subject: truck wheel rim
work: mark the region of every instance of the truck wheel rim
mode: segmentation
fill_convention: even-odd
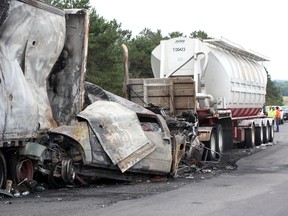
[[[26,160],[21,161],[17,163],[16,168],[16,176],[18,183],[22,181],[23,179],[27,178],[28,180],[32,180],[33,178],[34,169],[33,167],[33,163],[30,159],[26,159]]]

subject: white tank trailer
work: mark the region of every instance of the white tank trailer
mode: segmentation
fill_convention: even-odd
[[[155,78],[177,78],[192,77],[195,83],[195,94],[196,104],[191,109],[196,110],[198,115],[200,124],[199,131],[199,140],[203,141],[210,149],[220,152],[233,146],[232,143],[237,144],[242,147],[251,147],[273,141],[274,134],[273,129],[273,119],[267,118],[260,114],[265,102],[267,75],[263,64],[269,60],[268,58],[249,50],[249,51],[223,38],[219,39],[213,39],[201,40],[181,37],[162,41],[152,52],[151,61],[153,72]]]
[[[174,39],[164,40],[152,51],[151,62],[154,78],[184,77],[192,77],[195,83],[196,102],[194,108],[199,116],[200,126],[199,130],[200,132],[199,139],[206,142],[211,148],[211,141],[214,142],[214,130],[215,132],[215,150],[222,151],[224,147],[230,148],[229,143],[236,143],[241,146],[252,147],[264,143],[273,141],[273,120],[260,115],[262,109],[265,103],[265,99],[267,78],[267,74],[263,65],[270,59],[254,52],[247,50],[236,44],[234,44],[225,39],[211,39],[203,40],[187,38],[172,38]],[[217,143],[219,135],[219,128],[225,132],[219,136],[225,139],[230,141],[226,144],[221,141]],[[206,133],[208,129],[211,133]]]
[[[217,101],[217,109],[228,109],[232,111],[232,117],[252,116],[257,115],[262,108],[265,101],[267,75],[262,65],[256,61],[268,61],[267,58],[261,57],[252,53],[226,43],[222,40],[206,40],[202,43],[200,40],[187,38],[175,38],[170,40],[162,41],[160,45],[153,50],[151,60],[154,76],[156,78],[162,78],[182,76],[192,76],[197,84],[197,94],[202,97],[204,93],[208,98]],[[205,103],[200,107],[205,109]]]

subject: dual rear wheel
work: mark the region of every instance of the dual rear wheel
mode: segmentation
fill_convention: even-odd
[[[223,134],[223,130],[221,125],[215,125],[212,130],[210,140],[208,141],[203,142],[205,145],[206,149],[204,150],[203,157],[204,160],[211,160],[209,161],[219,160],[224,149]]]
[[[265,127],[262,123],[260,127],[255,127],[254,125],[250,128],[246,128],[245,131],[245,142],[244,140],[245,145],[244,146],[248,148],[253,148],[262,144],[263,143],[273,142],[274,138],[274,132],[273,125],[267,124]]]
[[[16,151],[11,151],[5,155],[4,159],[6,159],[6,175],[5,180],[6,181],[6,179],[12,180],[13,183],[17,184],[24,180],[24,179],[31,180],[33,179],[34,173],[34,165],[32,160],[27,158],[22,158],[17,155]],[[7,182],[5,182],[3,183],[5,184]]]
[[[265,144],[269,142],[273,142],[274,138],[274,130],[273,125],[270,125],[269,123],[264,126],[263,124],[259,127],[256,128],[255,133],[255,145],[258,146],[264,143]]]

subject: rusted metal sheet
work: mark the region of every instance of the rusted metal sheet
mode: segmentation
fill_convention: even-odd
[[[107,155],[110,157],[114,165],[118,165],[122,172],[124,172],[136,163],[155,150],[155,145],[149,141],[142,129],[136,113],[122,105],[111,101],[102,101],[100,100],[90,105],[77,116],[88,121],[91,127],[98,139]]]
[[[178,135],[174,135],[173,138],[173,144],[174,142],[173,151],[173,160],[172,164],[171,173],[172,174],[175,176],[177,176],[177,172],[179,164],[182,159],[182,158],[185,154],[186,150],[186,137],[184,136]]]

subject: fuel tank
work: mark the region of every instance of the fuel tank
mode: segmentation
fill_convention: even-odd
[[[155,48],[152,53],[151,61],[154,77],[158,78],[186,76],[192,76],[194,80],[199,83],[196,86],[196,93],[213,96],[214,104],[217,103],[217,109],[227,109],[232,111],[232,116],[236,117],[257,115],[265,103],[267,76],[263,63],[270,60],[268,58],[247,50],[240,46],[232,43],[225,39],[213,39],[201,41],[199,39],[183,38],[175,38],[167,40],[161,41],[160,45]]]

